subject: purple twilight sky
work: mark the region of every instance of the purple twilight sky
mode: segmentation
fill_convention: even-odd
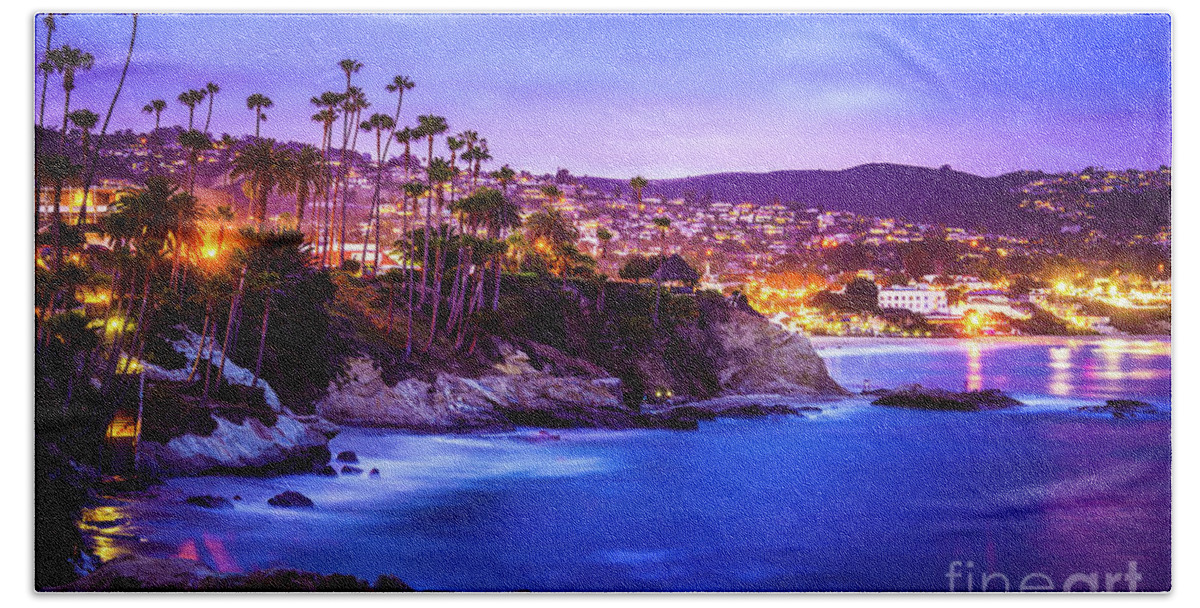
[[[253,133],[253,113],[245,108],[246,96],[258,92],[274,100],[263,136],[314,142],[321,136],[309,97],[345,86],[337,61],[353,57],[366,65],[355,79],[378,112],[394,110],[395,98],[382,89],[394,74],[406,75],[418,85],[405,96],[402,125],[428,112],[445,116],[452,132],[472,128],[488,139],[495,162],[541,173],[564,167],[577,174],[662,178],[737,170],[840,169],[871,161],[952,167],[988,176],[1018,169],[1077,170],[1089,165],[1147,168],[1171,163],[1171,21],[1164,15],[222,15],[141,15],[132,66],[113,120],[116,129],[147,130],[154,120],[139,109],[153,98],[168,100],[163,124],[187,123],[187,109],[175,100],[179,92],[213,81],[220,85],[211,131],[238,134]],[[95,69],[79,74],[71,108],[87,107],[103,115],[112,97],[128,43],[130,16],[73,14],[59,19],[52,43],[81,47],[96,56]],[[61,122],[61,79],[52,76],[46,111],[48,125]],[[35,26],[36,59],[42,60],[45,33],[39,18]]]

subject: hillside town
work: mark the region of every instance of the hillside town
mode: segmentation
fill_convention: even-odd
[[[1170,226],[1155,233],[1108,238],[1099,230],[1080,230],[1097,210],[1087,196],[1170,188],[1171,169],[1112,171],[1089,167],[1083,171],[1039,178],[1016,190],[1023,210],[1053,215],[1071,225],[1061,230],[1069,242],[949,226],[913,223],[900,218],[870,217],[833,209],[801,208],[779,202],[666,199],[632,188],[601,192],[581,184],[567,171],[538,176],[522,170],[503,180],[486,170],[454,184],[446,195],[452,200],[471,188],[485,186],[506,191],[520,207],[522,218],[546,209],[558,211],[579,230],[579,246],[596,258],[599,271],[616,278],[633,258],[680,255],[701,277],[695,288],[743,294],[785,328],[816,334],[921,337],[938,335],[1042,333],[1122,333],[1100,309],[1159,312],[1170,310]],[[148,135],[118,134],[101,154],[120,177],[105,177],[93,188],[91,214],[105,214],[114,200],[151,172],[170,175],[189,171],[187,153],[171,130],[162,129]],[[245,205],[241,184],[230,182],[228,169],[235,143],[228,135],[197,156],[198,173],[212,195],[232,205]],[[1158,266],[1123,269],[1103,259],[1072,259],[1058,267],[1030,260],[1065,260],[1070,245],[1095,243],[1099,238],[1115,246],[1139,246],[1159,258]],[[370,194],[369,155],[353,155],[347,180],[351,210],[364,218]],[[394,191],[380,207],[381,229],[399,239],[403,226],[423,212],[401,204]],[[820,294],[842,295],[853,280],[869,281],[877,291],[876,301],[857,310],[831,305]],[[370,264],[375,255],[373,243],[347,237],[347,257]],[[63,196],[64,212],[77,212],[84,193],[69,187]],[[400,261],[383,240],[379,272],[398,267]],[[391,163],[384,183],[405,182],[404,160]],[[51,212],[52,188],[43,187],[41,212]],[[291,221],[289,211],[271,214],[275,222]],[[409,174],[416,173],[417,158],[409,156]],[[1159,323],[1145,330],[1169,331],[1167,324]],[[286,208],[283,196],[275,196],[277,208]]]

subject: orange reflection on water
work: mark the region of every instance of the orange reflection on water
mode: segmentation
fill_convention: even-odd
[[[977,391],[982,390],[983,386],[982,363],[981,359],[982,353],[982,347],[977,343],[973,342],[968,345],[968,371],[966,381],[966,390],[971,391]]]
[[[104,562],[132,553],[115,542],[119,538],[129,536],[125,522],[127,515],[120,506],[106,505],[82,509],[78,528],[83,536],[90,540],[91,552]]]

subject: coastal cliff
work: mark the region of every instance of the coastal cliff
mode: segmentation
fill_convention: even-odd
[[[233,470],[267,473],[308,472],[329,462],[328,440],[336,433],[333,426],[314,421],[306,422],[293,415],[279,415],[271,426],[254,417],[246,416],[239,424],[220,415],[212,415],[215,428],[208,434],[190,432],[162,441],[144,440],[138,456],[140,470],[160,476],[189,475]]]
[[[696,420],[725,414],[730,407],[741,413],[799,413],[799,409],[784,405],[762,406],[759,402],[727,399],[736,396],[783,396],[813,400],[844,395],[845,391],[829,377],[824,364],[805,337],[774,326],[753,311],[731,306],[716,306],[703,311],[695,321],[672,329],[673,334],[638,350],[624,379],[587,360],[527,339],[491,339],[495,359],[486,370],[468,377],[439,370],[428,378],[410,377],[388,384],[379,365],[368,357],[349,360],[343,379],[330,385],[326,395],[316,403],[316,414],[338,424],[391,427],[430,432],[457,432],[504,429],[517,426],[627,428],[694,428]],[[681,370],[662,349],[673,341],[692,346],[683,350],[686,366]]]

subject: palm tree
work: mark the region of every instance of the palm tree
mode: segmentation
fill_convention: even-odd
[[[332,129],[338,115],[338,109],[344,98],[341,93],[328,91],[310,99],[311,103],[321,108],[312,118],[316,122],[321,122],[323,129],[323,136],[321,149],[323,168],[323,172],[329,173],[329,152],[332,147],[333,133]],[[316,243],[318,248],[317,253],[321,260],[323,265],[327,265],[329,256],[332,219],[332,205],[329,188],[335,181],[327,176],[323,181],[321,215],[317,229]]]
[[[209,219],[218,222],[218,236],[216,248],[217,253],[220,254],[223,250],[226,227],[233,222],[235,216],[232,208],[228,205],[218,205],[209,212]]]
[[[642,202],[642,195],[643,189],[647,187],[649,182],[643,177],[640,175],[630,179],[630,186],[634,191],[638,205],[640,206]]]
[[[205,348],[210,349],[207,359],[211,359],[211,350],[215,347],[216,329],[215,324],[211,323],[214,303],[232,288],[221,280],[221,274],[207,268],[205,263],[198,265],[199,278],[196,282],[195,292],[193,296],[194,301],[204,304],[204,312],[201,326],[202,330],[197,351],[197,355],[186,379],[189,384],[195,380],[202,359],[206,359],[205,355]],[[211,325],[213,330],[211,337],[208,331]],[[209,368],[206,364],[206,376]]]
[[[403,164],[406,178],[409,177],[411,165],[411,142],[418,137],[416,130],[410,127],[404,127],[394,132],[394,137],[397,142],[404,144],[405,148],[403,156]]]
[[[406,361],[411,357],[412,347],[412,333],[415,283],[413,267],[415,263],[416,251],[416,241],[412,223],[415,219],[419,209],[419,199],[426,191],[426,185],[418,181],[410,181],[404,185],[403,189],[406,196],[411,198],[412,204],[410,217],[412,218],[408,224],[408,228],[404,233],[409,240],[406,257],[407,303],[407,322],[405,356]],[[426,234],[426,249],[428,246],[428,228]]]
[[[473,153],[475,146],[479,139],[478,132],[473,130],[464,130],[455,137],[465,149],[461,157],[466,164],[465,170],[468,176],[471,174],[471,169],[473,165]]]
[[[346,86],[343,103],[349,104],[353,105],[353,99],[356,89],[351,84],[353,74],[357,73],[364,67],[362,63],[353,59],[344,59],[338,62],[338,65],[342,70],[346,77]],[[348,140],[351,128],[351,120],[357,119],[357,116],[347,116],[343,124],[343,129],[344,137]]]
[[[540,188],[541,193],[549,200],[551,204],[560,203],[564,195],[563,191],[554,185],[547,185]]]
[[[375,221],[376,225],[375,238],[375,247],[373,268],[378,268],[381,253],[379,240],[380,226],[380,216],[379,201],[383,168],[386,161],[392,140],[392,136],[398,124],[402,106],[404,91],[413,89],[416,85],[406,77],[397,75],[393,77],[393,81],[384,87],[389,92],[397,93],[398,99],[394,116],[388,121],[382,121],[377,125],[373,125],[377,133],[377,157],[378,167],[376,184],[372,199],[372,206],[375,211]],[[389,131],[382,151],[379,151],[379,144],[380,130],[379,125],[383,125],[383,130]],[[366,241],[364,239],[364,266],[366,261],[365,256]],[[370,231],[370,215],[368,221],[368,234]],[[408,169],[406,164],[405,171],[407,180],[407,173]],[[371,120],[376,120],[374,115]],[[405,160],[407,164],[407,154]]]
[[[602,262],[606,259],[608,247],[609,243],[614,236],[612,232],[603,227],[597,228],[597,238],[600,244],[599,261]]]
[[[260,128],[261,122],[267,120],[267,116],[262,110],[273,107],[273,101],[268,97],[260,93],[250,94],[246,101],[246,108],[255,111],[255,137],[260,138]]]
[[[499,169],[491,173],[490,176],[501,184],[504,193],[507,197],[509,186],[516,180],[516,173],[510,166],[506,164]]]
[[[364,92],[358,86],[351,86],[345,104],[346,109],[351,113],[352,137],[350,148],[352,152],[357,152],[357,136],[360,128],[362,112],[371,106],[366,97]]]
[[[570,221],[558,209],[546,208],[541,211],[531,214],[525,222],[526,239],[531,243],[537,252],[549,258],[550,265],[554,273],[561,277],[565,277],[568,266],[570,249],[579,237],[578,232]]]
[[[366,132],[374,132],[376,136],[376,175],[375,186],[367,219],[367,228],[362,248],[362,266],[366,268],[366,258],[367,242],[371,234],[372,222],[375,224],[376,234],[378,233],[380,198],[382,180],[385,164],[383,141],[385,136],[390,144],[391,132],[395,128],[396,124],[393,118],[384,114],[376,113],[360,125],[360,129]],[[378,260],[378,246],[375,253]]]
[[[123,88],[131,60],[137,34],[138,14],[134,12],[132,22],[132,30],[126,57],[117,86],[89,159],[87,176],[84,181],[84,200],[87,201],[95,174],[100,149],[110,121]]]
[[[207,134],[209,131],[209,127],[212,115],[213,104],[215,99],[215,95],[220,91],[220,87],[215,83],[209,81],[206,85],[205,90],[207,92],[209,101],[205,125],[203,131]]]
[[[62,85],[64,92],[64,103],[60,150],[65,143],[71,95],[75,87],[75,80],[76,72],[90,70],[94,64],[94,58],[91,54],[65,44],[48,52],[47,57],[54,71],[62,74]]]
[[[472,172],[472,187],[475,188],[477,184],[477,180],[480,172],[482,163],[492,159],[487,146],[487,138],[480,139],[480,145],[475,147],[471,151],[471,155],[474,162],[474,166]]]
[[[660,246],[661,254],[665,256],[667,254],[666,249],[666,234],[672,224],[670,218],[663,216],[665,217],[655,217],[653,220],[653,224],[658,228],[660,235]]]
[[[44,115],[46,95],[50,76],[55,70],[55,66],[49,59],[49,55],[51,51],[51,44],[52,36],[56,29],[55,17],[52,12],[43,17],[43,24],[46,29],[46,38],[43,61],[39,63],[38,68],[43,73],[43,79],[40,102],[38,126],[44,128]]]
[[[271,305],[274,296],[278,294],[284,280],[278,273],[271,271],[262,271],[255,276],[256,287],[263,293],[264,301],[259,343],[253,379],[250,387],[256,387],[261,374],[263,356],[265,351],[266,341]]]
[[[162,111],[168,106],[164,99],[155,99],[143,107],[142,111],[147,114],[153,114],[155,118],[155,122],[154,131],[157,132],[160,127],[160,120]]]
[[[306,208],[310,194],[318,192],[322,189],[327,178],[322,162],[321,151],[309,144],[304,144],[299,150],[291,167],[292,171],[292,180],[296,197],[295,215],[296,221],[295,229],[301,231]]]
[[[433,290],[431,330],[426,349],[432,347],[441,297],[442,275],[445,259],[445,246],[448,236],[444,231],[440,231],[435,243],[434,273],[431,286]],[[439,223],[443,214],[444,196],[445,185],[453,181],[455,173],[448,161],[439,157],[432,160],[427,170],[427,174],[432,183],[436,184],[435,196]],[[424,256],[427,265],[428,259],[428,240]],[[423,285],[424,287],[426,273],[423,266]],[[427,218],[430,214],[430,210],[427,205]]]
[[[356,120],[356,109],[360,105],[354,93],[362,93],[352,85],[352,76],[363,68],[362,62],[352,59],[342,59],[338,64],[346,77],[346,88],[340,99],[343,118],[343,137],[339,161],[338,172],[334,181],[333,199],[330,211],[330,220],[334,219],[334,215],[338,215],[339,253],[339,265],[345,260],[346,199],[345,192],[346,186],[344,182],[348,173],[347,158],[346,152],[349,145],[352,131],[352,121]],[[338,201],[340,196],[341,203],[339,208]],[[355,121],[353,127],[358,127]]]
[[[397,107],[394,119],[398,121],[403,99],[404,91],[414,89],[415,83],[405,76],[398,75],[393,77],[393,81],[384,87],[387,92],[398,93],[398,98]]]
[[[273,139],[261,139],[243,148],[234,160],[231,172],[232,177],[243,177],[247,179],[253,199],[251,213],[252,218],[260,225],[265,220],[268,196],[281,182],[286,180],[290,162],[289,155],[285,149],[278,147]]]
[[[450,151],[450,157],[449,162],[453,173],[456,177],[458,173],[456,166],[456,162],[459,149],[463,148],[465,144],[460,138],[451,136],[453,137],[447,137],[446,142],[447,146]],[[455,197],[455,185],[452,180],[450,187],[450,200],[452,204]]]
[[[494,266],[495,282],[491,307],[493,311],[499,311],[499,304],[502,270],[502,260],[507,242],[505,232],[518,227],[522,224],[519,206],[505,195],[496,206],[491,208],[491,215],[489,219],[489,228],[493,233],[493,238],[498,242],[495,254]]]
[[[196,167],[201,153],[212,148],[212,143],[207,134],[195,129],[191,129],[184,132],[179,135],[179,142],[182,148],[188,151],[189,170],[188,187],[188,193],[194,196]]]
[[[72,112],[69,117],[72,123],[82,131],[82,143],[85,158],[90,158],[90,140],[91,130],[95,127],[99,120],[99,116],[93,112],[87,109],[81,109]],[[81,204],[77,224],[82,224],[86,223],[87,215],[87,206],[88,202],[86,194]]]
[[[189,114],[187,130],[192,130],[194,122],[194,112],[195,108],[207,95],[207,90],[201,89],[202,90],[190,89],[178,95],[177,99],[181,104],[186,105],[189,109]]]
[[[432,155],[434,138],[438,135],[445,132],[448,128],[444,117],[429,115],[418,116],[418,125],[414,133],[414,137],[426,137],[428,141],[428,150],[426,168],[426,188],[427,194],[425,236],[424,260],[422,266],[422,288],[420,298],[420,305],[424,305],[428,285],[427,281],[428,255],[432,217],[431,210],[431,199],[434,193],[433,182],[433,159]],[[440,221],[440,206],[439,208],[439,223]],[[447,162],[446,171],[449,167]]]

